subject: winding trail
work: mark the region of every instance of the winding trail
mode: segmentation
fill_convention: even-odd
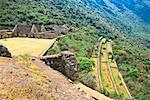
[[[100,65],[101,57],[101,51],[103,40],[102,38],[99,44],[98,53],[98,60],[97,58],[98,62],[97,60],[98,64],[98,68],[97,66],[98,73],[99,85],[102,92],[103,90],[103,88],[101,74],[101,69],[100,71],[101,67],[101,63]]]
[[[123,78],[120,72],[117,73],[119,73],[119,77],[120,77],[124,87],[130,99],[132,99],[132,97],[129,91]],[[113,60],[114,63],[116,67],[118,67],[115,60]]]

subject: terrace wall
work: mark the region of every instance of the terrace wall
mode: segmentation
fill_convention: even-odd
[[[60,53],[59,54],[46,56],[42,57],[41,60],[42,60],[48,65],[54,69],[59,71],[61,72],[68,77],[73,80],[75,80],[77,78],[77,74],[79,70],[79,65],[75,58],[75,55],[73,53],[66,51],[64,51]]]
[[[43,25],[39,26],[41,25],[36,25],[36,27],[39,33],[40,32],[46,32],[45,26]]]
[[[32,25],[16,25],[13,30],[12,32],[12,36],[15,37],[27,37],[29,33],[30,34],[31,33]]]
[[[37,38],[50,39],[55,38],[60,34],[49,32],[51,31],[46,31],[44,26],[42,25],[43,26],[37,25],[36,26],[34,25],[30,26],[32,25],[16,25],[14,29],[13,28],[12,36],[15,37],[24,37]]]
[[[14,27],[15,26],[0,26],[0,30],[12,30]]]

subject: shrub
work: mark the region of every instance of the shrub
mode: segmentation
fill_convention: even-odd
[[[144,65],[150,65],[150,61],[146,61],[148,62],[144,62]]]
[[[93,61],[91,59],[84,57],[77,57],[77,60],[80,66],[80,72],[82,71],[89,72],[93,70],[91,69],[95,66]]]
[[[53,48],[51,48],[49,49],[47,54],[49,55],[54,54],[56,54],[60,52],[59,48],[57,47]]]
[[[90,72],[82,71],[83,72],[79,72],[79,75],[78,80],[89,87],[95,89],[96,87],[96,81],[94,80],[96,80],[94,75]]]

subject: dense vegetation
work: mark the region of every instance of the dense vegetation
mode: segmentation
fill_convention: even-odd
[[[97,39],[96,33],[105,37],[108,39],[110,38],[114,41],[113,46],[115,57],[122,73],[131,93],[135,98],[142,99],[148,99],[150,96],[150,76],[149,78],[150,70],[150,64],[149,66],[150,58],[150,35],[146,34],[142,31],[134,30],[139,28],[145,30],[146,30],[145,25],[140,23],[141,27],[136,27],[137,22],[135,25],[131,24],[128,27],[128,23],[125,24],[125,22],[129,22],[128,20],[124,20],[124,22],[121,22],[117,19],[113,19],[116,17],[110,16],[105,16],[108,15],[102,12],[104,11],[98,12],[100,11],[87,8],[84,3],[84,5],[73,0],[10,0],[0,0],[0,24],[3,25],[27,24],[43,24],[47,25],[52,24],[66,24],[76,26],[80,28],[83,26],[86,27],[94,27],[97,29],[95,32],[91,32],[91,30],[83,29],[79,32],[65,37],[60,39],[56,47],[49,51],[52,53],[58,52],[62,50],[69,50],[75,52],[77,55],[77,57],[86,57],[85,59],[89,58],[91,55],[92,48],[94,44]],[[123,20],[124,16],[119,19]],[[83,59],[78,61],[84,61]],[[94,7],[91,3],[90,5]],[[91,76],[90,74],[87,76]],[[132,16],[128,17],[131,18]],[[99,0],[94,0],[97,1]]]
[[[81,3],[88,7],[92,10],[95,11],[109,23],[113,25],[119,30],[123,32],[125,32],[129,34],[139,32],[149,33],[150,29],[149,27],[150,27],[149,23],[150,23],[149,19],[150,15],[148,14],[150,9],[149,3],[148,0],[114,0],[80,0],[80,4]]]
[[[118,64],[119,64],[119,68],[123,75],[125,80],[128,87],[131,92],[132,95],[136,98],[144,100],[148,100],[150,92],[150,75],[149,77],[150,71],[150,66],[148,62],[150,61],[150,51],[149,51],[142,47],[145,47],[141,45],[140,45],[134,41],[133,41],[126,39],[126,41],[121,41],[115,40],[113,44],[113,48],[115,56],[116,59]]]

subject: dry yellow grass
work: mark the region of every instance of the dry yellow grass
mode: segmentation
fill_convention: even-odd
[[[109,70],[108,70],[106,62],[107,54],[106,50],[102,50],[103,54],[102,56],[101,54],[101,73],[103,85],[104,89],[108,92],[113,94],[114,92],[115,94],[115,88],[114,90],[113,84],[111,80],[111,78],[109,74]],[[106,48],[106,45],[104,45],[102,46]]]
[[[43,100],[55,100],[58,98],[50,91],[52,91],[51,86],[51,81],[47,74],[45,74],[45,70],[41,71],[41,68],[40,68],[33,63],[31,59],[26,56],[18,56],[17,58],[9,59],[0,57],[0,62],[1,66],[0,67],[1,76],[0,78],[4,80],[0,80],[0,82],[3,84],[0,84],[0,100],[33,100],[36,98]],[[4,72],[4,73],[1,72],[5,71]]]
[[[54,43],[56,39],[43,39],[27,38],[9,38],[5,41],[4,39],[0,39],[0,43],[1,43],[8,48],[8,49],[12,54],[13,55],[21,55],[28,54],[34,56],[40,56],[38,55],[42,54],[43,51]]]
[[[93,74],[95,75],[96,79],[96,84],[98,91],[100,89],[98,76],[98,69],[97,71],[98,67],[98,58],[91,58],[94,62],[95,63],[95,67],[93,67]]]
[[[115,82],[117,88],[119,92],[119,94],[122,94],[126,97],[128,97],[128,95],[126,91],[124,86],[123,85],[122,81],[119,75],[117,67],[116,68],[114,62],[110,59],[109,58],[109,62],[112,73],[113,74],[113,78]],[[112,52],[111,44],[109,42],[107,45],[107,50],[108,52]]]
[[[111,67],[111,69],[115,83],[120,94],[122,94],[127,97],[128,97],[128,95],[124,87],[118,72],[118,68],[117,70],[114,64],[114,63],[111,62],[111,60],[109,60],[109,63]]]

